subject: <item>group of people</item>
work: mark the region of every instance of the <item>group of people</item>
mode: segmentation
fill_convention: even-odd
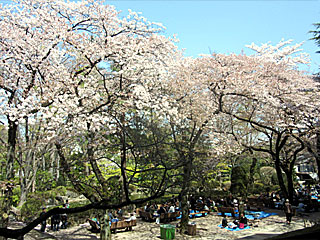
[[[160,208],[156,203],[150,204],[148,203],[144,208],[145,211],[148,212],[154,213],[157,212],[157,214],[174,212],[180,208],[178,207],[177,207],[172,203],[160,204]]]
[[[223,218],[222,223],[222,227],[228,227],[232,229],[234,229],[238,228],[242,229],[248,226],[248,220],[243,213],[241,213],[239,219],[237,219],[232,222],[228,222],[226,217]]]
[[[171,203],[160,204],[160,206],[159,206],[155,203],[150,204],[149,202],[146,206],[145,204],[144,210],[145,212],[149,212],[153,214],[152,215],[156,217],[156,224],[160,224],[160,218],[161,214],[165,213],[169,213],[174,212],[180,208],[178,207],[176,207],[175,204],[170,202]]]
[[[112,211],[108,212],[108,217],[109,215],[110,222],[116,222],[120,220],[130,221],[132,220],[136,220],[136,217],[134,213],[130,213],[130,216],[128,217],[124,217],[124,213],[122,209],[120,208],[119,207],[116,211]]]
[[[62,214],[57,214],[57,213],[51,216],[51,230],[54,231],[59,231],[59,229],[66,229],[68,224],[68,218],[66,213]],[[40,230],[41,232],[45,232],[46,226],[46,220],[44,220],[41,222],[41,226]],[[68,200],[65,201],[67,202],[63,204],[63,208],[69,208],[69,204]],[[44,215],[46,213],[46,209],[44,206],[40,215],[40,216]],[[61,226],[60,224],[61,222]]]
[[[115,211],[111,211],[107,213],[109,218],[109,221],[110,227],[112,223],[115,222],[122,221],[120,220],[129,221],[136,220],[136,217],[134,213],[130,213],[129,217],[127,217],[123,216],[124,211],[120,208],[119,208]],[[101,226],[99,221],[96,217],[92,217],[91,220],[90,218],[86,220],[90,220],[92,221],[96,223],[98,229],[91,229],[91,231],[96,230],[100,231],[100,230],[102,226]],[[126,230],[131,230],[132,228],[132,226],[128,226],[127,228],[126,226]]]

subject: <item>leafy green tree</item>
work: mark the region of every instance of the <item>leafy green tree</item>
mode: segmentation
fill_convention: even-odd
[[[230,191],[234,196],[245,197],[247,192],[247,189],[249,178],[247,171],[247,170],[244,166],[240,165],[235,165],[237,166],[233,166],[231,173],[231,184]]]
[[[315,23],[312,25],[314,25],[316,29],[314,30],[312,30],[309,32],[313,34],[313,37],[311,39],[312,41],[313,39],[318,46],[319,48],[320,46],[320,23]],[[320,53],[320,49],[319,51],[316,52],[319,53]]]

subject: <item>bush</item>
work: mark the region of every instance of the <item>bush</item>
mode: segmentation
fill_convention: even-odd
[[[224,188],[227,192],[230,188],[231,186],[231,181],[226,181],[222,183],[223,190]]]
[[[211,195],[209,197],[215,200],[220,200],[222,198],[226,198],[228,196],[229,192],[224,190],[220,190],[214,189],[216,190],[213,190]],[[229,183],[231,184],[230,181]]]
[[[45,199],[41,196],[43,195],[35,195],[32,197],[27,199],[27,200],[23,205],[21,209],[21,214],[22,220],[28,223],[29,222],[30,222],[37,217],[38,217],[41,211],[41,207],[44,207],[45,205]]]
[[[18,205],[20,198],[21,193],[21,189],[20,186],[15,186],[13,189],[13,196],[12,194],[13,206],[17,207],[16,206]]]
[[[232,170],[231,177],[231,183],[230,192],[235,196],[245,196],[247,192],[248,178],[246,170],[244,167],[239,165],[240,166],[234,166]]]
[[[265,184],[257,182],[255,182],[253,188],[253,193],[256,194],[260,194],[262,192],[266,192],[266,188],[269,187],[265,185]]]
[[[66,195],[66,188],[62,186],[60,186],[56,188],[49,191],[32,193],[28,194],[27,200],[23,205],[21,209],[21,216],[23,220],[27,222],[31,221],[37,217],[38,217],[41,211],[41,208],[47,205],[49,200],[51,199],[52,203],[50,204],[55,205],[56,205],[56,197]]]
[[[68,226],[72,226],[82,224],[86,222],[88,218],[96,217],[99,221],[100,222],[102,222],[102,219],[104,214],[104,210],[98,210],[92,209],[84,212],[72,214],[68,215]],[[77,202],[70,203],[70,208],[73,208],[82,206],[89,203],[86,199],[85,201]]]

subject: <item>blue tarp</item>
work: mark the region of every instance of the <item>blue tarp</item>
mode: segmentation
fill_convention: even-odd
[[[246,218],[251,220],[254,219],[260,219],[268,217],[273,215],[277,215],[277,213],[268,213],[261,211],[257,212],[253,211],[245,211],[245,216]],[[230,213],[225,213],[226,216],[230,216],[231,218],[232,214]],[[235,217],[239,217],[239,214],[235,214]],[[218,215],[223,215],[220,213],[218,213]]]
[[[251,228],[248,226],[244,228],[241,229],[237,227],[238,228],[232,229],[234,228],[224,227],[220,224],[221,225],[217,225],[221,228],[223,228],[227,230],[234,231],[239,231],[249,229]]]
[[[311,199],[316,199],[319,203],[320,201],[320,199],[317,197],[319,196],[313,195],[312,194]]]
[[[201,217],[204,215],[201,213],[193,215],[189,215],[189,218],[197,217]],[[196,212],[193,210],[191,210],[190,213],[197,213],[200,211],[196,211]],[[182,215],[180,215],[180,216],[175,219],[181,219]],[[207,216],[207,213],[204,213],[205,216]]]

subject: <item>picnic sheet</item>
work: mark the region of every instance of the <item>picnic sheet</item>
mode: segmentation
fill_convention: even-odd
[[[319,196],[313,195],[312,194],[311,199],[316,199],[319,203],[320,201],[320,199],[317,197]]]
[[[199,214],[189,215],[189,218],[198,217],[202,217],[203,215],[204,214],[200,213]],[[197,212],[199,211],[194,212],[196,211],[192,210],[191,209],[190,213],[199,213]],[[177,219],[181,219],[182,215],[181,215],[176,218]],[[205,216],[207,216],[207,213],[204,213]]]
[[[223,228],[230,231],[239,231],[249,229],[251,228],[248,226],[244,228],[240,229],[239,227],[235,228],[235,229],[227,227],[223,227],[221,224],[217,226],[221,227],[219,228]]]
[[[267,213],[263,211],[245,211],[246,214],[245,215],[246,218],[251,220],[256,219],[260,219],[268,217],[273,215],[277,215],[277,213]],[[226,216],[230,216],[231,218],[232,214],[230,213],[225,213]],[[239,217],[239,214],[235,214],[235,217]],[[218,215],[223,215],[220,213],[218,213]]]

